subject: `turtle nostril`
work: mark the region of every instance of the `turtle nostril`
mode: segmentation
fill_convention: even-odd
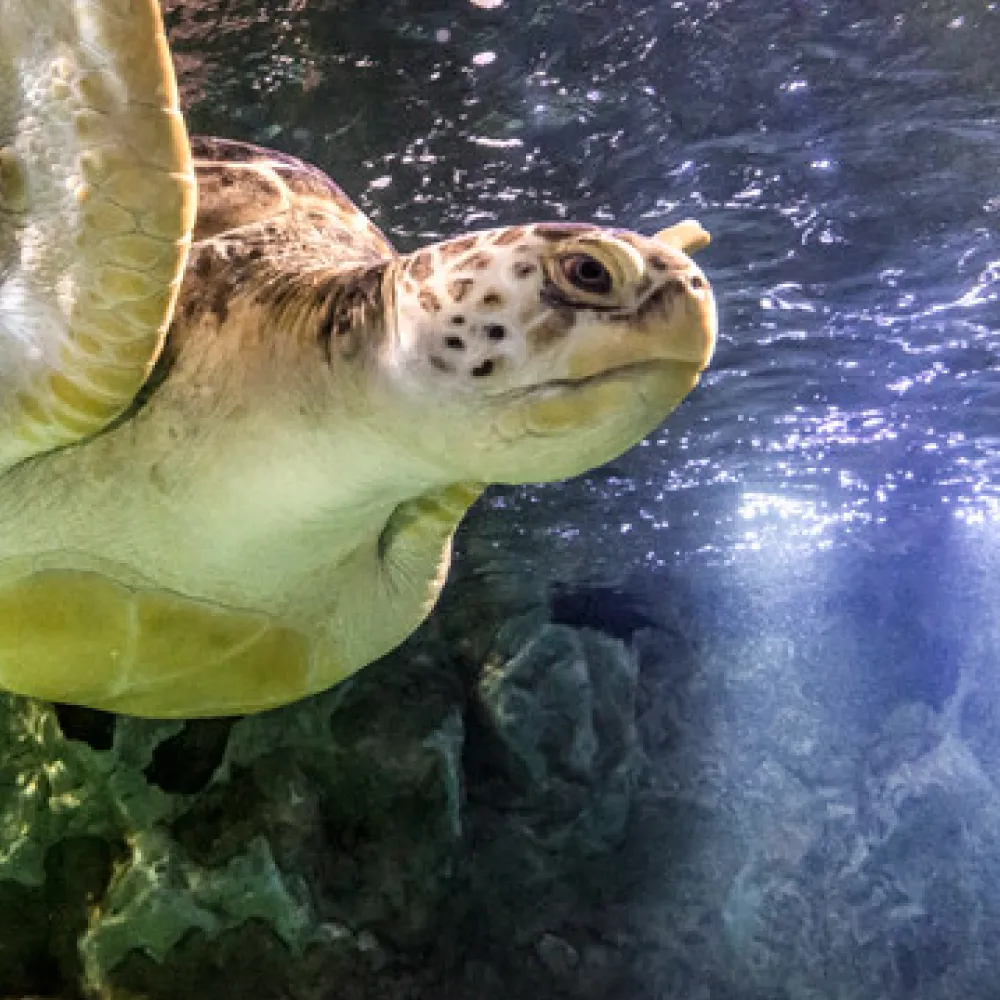
[[[663,287],[665,292],[671,296],[689,296],[695,298],[701,298],[708,292],[709,286],[708,281],[698,272],[677,274],[666,281]]]

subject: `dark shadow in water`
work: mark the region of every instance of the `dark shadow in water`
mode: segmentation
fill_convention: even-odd
[[[206,787],[224,757],[230,731],[236,720],[232,718],[208,718],[187,721],[181,730],[158,745],[144,774],[149,782],[172,794],[190,795],[200,791]]]
[[[87,743],[96,750],[103,751],[110,750],[114,742],[116,716],[114,714],[80,706],[60,703],[54,703],[53,708],[65,738]]]
[[[658,627],[659,622],[653,617],[654,611],[640,594],[618,587],[595,584],[571,586],[557,583],[552,587],[549,597],[550,617],[553,622],[579,628],[592,628],[612,636],[622,641],[630,641],[638,630]]]

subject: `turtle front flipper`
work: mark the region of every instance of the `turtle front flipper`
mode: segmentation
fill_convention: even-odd
[[[186,130],[180,112],[171,58],[156,0],[0,0],[0,470],[33,454],[80,440],[100,430],[129,404],[156,358],[176,299],[194,220],[196,191]]]

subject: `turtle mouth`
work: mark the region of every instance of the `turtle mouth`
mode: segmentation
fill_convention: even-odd
[[[647,359],[614,366],[591,374],[572,378],[562,378],[547,380],[533,385],[513,388],[501,394],[502,398],[516,400],[536,395],[564,392],[577,393],[599,385],[613,382],[637,380],[647,376],[662,374],[670,369],[675,369],[678,364],[695,366],[695,362],[667,359]]]
[[[573,392],[581,391],[593,386],[609,382],[631,380],[658,373],[674,366],[676,362],[664,359],[649,359],[615,366],[584,376],[551,380],[541,384],[538,388],[561,390]]]

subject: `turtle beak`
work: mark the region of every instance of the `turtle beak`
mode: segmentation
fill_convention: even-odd
[[[650,329],[655,339],[654,357],[661,360],[693,363],[699,372],[707,367],[715,349],[718,327],[717,307],[710,283],[700,268],[685,253],[674,251],[669,259],[669,268],[665,281],[643,306],[643,325]]]
[[[663,287],[665,296],[673,298],[672,307],[681,311],[682,320],[671,324],[666,331],[666,340],[675,341],[669,347],[671,359],[696,363],[699,371],[707,367],[715,348],[718,328],[717,308],[711,285],[702,270],[688,255],[709,246],[711,236],[696,220],[686,219],[655,234],[652,239],[670,252],[668,277]]]

